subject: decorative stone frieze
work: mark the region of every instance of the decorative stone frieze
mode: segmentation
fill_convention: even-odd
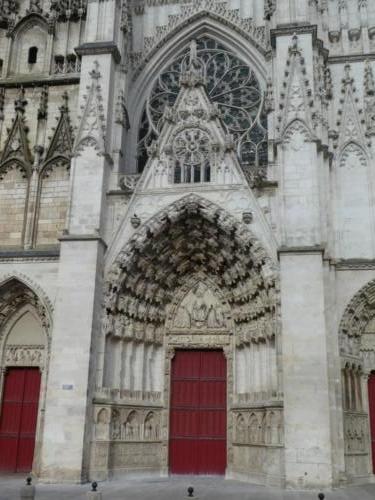
[[[85,18],[87,9],[88,0],[51,0],[51,9],[52,13],[56,18],[57,20],[65,22],[68,20],[77,20]]]
[[[44,366],[45,346],[13,345],[7,345],[5,351],[5,355],[4,362],[5,366],[15,366],[20,367],[27,366],[25,367],[33,366],[37,367]]]
[[[239,411],[234,411],[233,416],[235,423],[233,441],[233,445],[284,446],[284,436],[283,413],[282,409],[278,408],[260,409],[246,409]]]

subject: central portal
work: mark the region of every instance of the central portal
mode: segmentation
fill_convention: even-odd
[[[222,351],[181,350],[177,351],[172,362],[171,383],[170,438],[169,454],[170,460],[170,472],[176,474],[225,474],[226,464],[226,422],[227,418],[226,360]]]

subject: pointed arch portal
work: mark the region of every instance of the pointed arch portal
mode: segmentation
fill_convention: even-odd
[[[45,387],[49,340],[49,313],[39,297],[27,284],[16,277],[9,277],[0,287],[0,393],[1,397],[0,416],[0,471],[15,472],[30,472],[37,464],[39,456],[39,444],[38,435],[42,426],[42,410],[44,394],[40,387]]]
[[[139,466],[175,472],[220,473],[233,466],[233,436],[229,430],[234,414],[228,403],[229,396],[243,402],[254,400],[272,400],[277,392],[275,343],[278,301],[277,280],[270,260],[256,238],[243,224],[213,203],[195,195],[189,195],[172,204],[141,227],[119,254],[109,273],[106,287],[105,316],[103,331],[103,355],[100,400],[97,407],[98,416],[104,401],[116,408],[116,415],[108,424],[108,434],[114,458],[110,466],[114,470]],[[181,402],[175,392],[176,385],[181,386],[187,400]],[[98,440],[95,444],[94,456],[99,456],[103,443]],[[103,424],[96,420],[96,434],[103,436]],[[117,431],[121,426],[130,429],[128,419],[132,411],[131,430]],[[193,424],[206,421],[206,431],[202,434],[202,427]],[[100,467],[93,462],[92,469],[97,475]],[[151,410],[154,418],[146,421],[146,416]],[[259,443],[268,436],[265,431],[259,439]],[[179,371],[180,358],[185,370]],[[252,356],[251,368],[246,366]],[[249,380],[252,369],[256,374]],[[142,450],[142,458],[135,456]]]

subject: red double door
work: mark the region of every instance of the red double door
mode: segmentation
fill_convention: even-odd
[[[226,382],[226,360],[222,351],[177,351],[172,363],[171,384],[170,441],[169,455],[170,472],[177,474],[224,474],[226,467],[226,401],[227,397]]]
[[[4,384],[2,405],[0,409],[0,470],[10,472],[29,472],[32,467],[34,452],[36,428],[41,377],[39,369],[35,368],[11,368],[6,371]]]
[[[371,439],[372,449],[373,471],[375,475],[375,371],[370,376],[368,384],[369,394],[369,409],[370,419]]]

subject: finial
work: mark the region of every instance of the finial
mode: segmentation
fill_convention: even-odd
[[[183,65],[186,69],[182,70],[180,81],[181,85],[189,87],[194,87],[198,85],[204,84],[203,66],[198,56],[198,49],[196,40],[191,40],[190,44],[188,64],[186,68],[186,63]]]
[[[68,102],[69,98],[67,90],[66,92],[65,90],[62,96],[63,103],[60,107],[60,112],[63,113],[67,113],[68,111]]]
[[[196,40],[191,40],[190,45],[190,66],[192,65],[195,60],[196,62],[197,56],[197,44]]]

